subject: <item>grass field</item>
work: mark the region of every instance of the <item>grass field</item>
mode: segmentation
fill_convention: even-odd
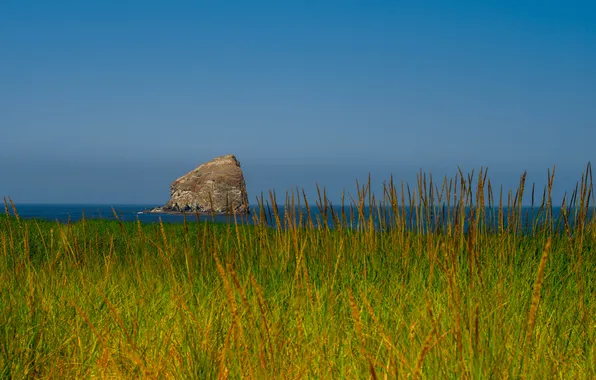
[[[553,219],[550,197],[554,172],[538,201],[522,175],[519,190],[507,193],[495,189],[482,171],[476,176],[459,176],[436,184],[422,174],[414,190],[389,183],[379,199],[368,192],[370,183],[360,186],[346,214],[331,213],[324,191],[312,206],[297,194],[286,196],[286,215],[264,205],[251,216],[255,223],[216,224],[190,221],[175,225],[89,220],[66,224],[21,219],[8,201],[5,215],[0,217],[0,378],[278,378],[537,378],[596,378],[596,228],[592,207],[594,196],[589,166],[577,187],[563,202],[560,217]],[[522,200],[530,199],[539,217],[530,230],[523,226]],[[300,200],[303,207],[319,207],[325,217],[318,226],[305,211],[291,212]],[[361,216],[358,226],[349,226],[350,213]],[[265,225],[270,209],[276,228]],[[406,216],[406,207],[413,211],[414,220]],[[272,193],[268,204],[278,203]],[[367,206],[374,212],[365,217]]]

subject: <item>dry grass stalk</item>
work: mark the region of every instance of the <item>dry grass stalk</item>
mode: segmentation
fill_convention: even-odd
[[[363,332],[363,327],[361,318],[359,308],[357,304],[353,295],[352,289],[348,287],[348,292],[349,300],[352,316],[355,322],[356,330],[358,334],[360,342],[361,347],[361,351],[364,357],[366,357],[369,363],[369,369],[373,378],[377,378],[376,372],[373,363],[372,359],[370,355],[366,349],[366,344]]]
[[[8,202],[5,196],[4,199],[4,203],[5,213],[8,218],[10,215],[9,207],[8,206]]]
[[[416,365],[413,374],[412,378],[417,379],[421,377],[421,372],[424,361],[429,352],[440,342],[452,331],[450,330],[438,337],[436,341],[431,344],[432,338],[435,332],[430,331],[426,338],[424,342],[421,350],[417,358]]]
[[[9,201],[13,212],[16,219],[19,225],[21,224],[20,216],[19,215],[17,211],[17,209],[12,199],[12,198],[9,197]],[[8,216],[8,213],[7,214]]]
[[[532,301],[530,309],[528,315],[528,319],[526,341],[527,345],[531,342],[538,309],[540,298],[540,294],[544,278],[544,274],[547,261],[549,253],[551,246],[551,238],[549,238],[544,248],[537,274],[532,297]]]

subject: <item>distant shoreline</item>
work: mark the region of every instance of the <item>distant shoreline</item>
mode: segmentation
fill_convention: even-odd
[[[251,212],[240,212],[234,213],[220,212],[198,211],[181,211],[165,210],[160,208],[159,210],[153,209],[147,209],[140,211],[144,214],[155,214],[178,215],[196,215],[196,214],[204,216],[216,215],[220,216],[224,216],[245,215]]]

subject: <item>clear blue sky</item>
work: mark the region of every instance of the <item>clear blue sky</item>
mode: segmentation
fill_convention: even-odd
[[[465,170],[487,165],[494,181],[515,187],[520,174],[528,169],[531,182],[544,183],[547,168],[557,165],[559,191],[572,189],[588,161],[596,162],[596,3],[588,1],[248,1],[95,1],[1,0],[0,5],[0,195],[9,195],[17,202],[66,203],[165,203],[171,181],[203,162],[221,154],[235,153],[244,167],[251,203],[259,192],[274,188],[280,193],[295,185],[311,191],[317,180],[337,199],[343,187],[354,193],[354,181],[371,173],[376,184],[393,176],[413,183],[419,168],[439,176],[455,174],[458,165]]]

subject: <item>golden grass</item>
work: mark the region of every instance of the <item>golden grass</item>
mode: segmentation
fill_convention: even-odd
[[[226,226],[205,222],[174,225],[88,220],[63,224],[19,218],[13,201],[5,201],[5,216],[0,216],[0,377],[23,378],[447,378],[591,378],[596,376],[596,298],[596,242],[591,169],[589,165],[575,191],[565,198],[559,217],[553,211],[551,199],[554,171],[550,172],[540,205],[534,208],[535,190],[532,185],[531,209],[521,207],[527,176],[521,175],[519,189],[495,196],[486,169],[434,183],[432,175],[419,174],[416,189],[389,181],[379,199],[371,191],[371,181],[357,185],[357,194],[347,206],[345,192],[339,209],[331,206],[325,189],[318,189],[314,214],[304,192],[288,192],[284,209],[279,208],[274,191],[250,217],[238,216]]]

